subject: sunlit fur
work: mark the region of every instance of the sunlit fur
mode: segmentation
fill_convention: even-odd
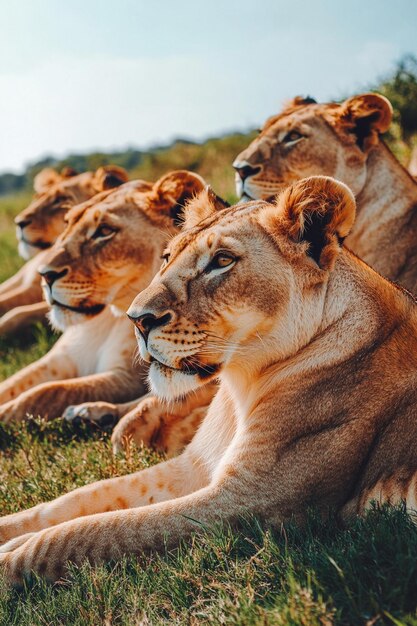
[[[217,365],[220,387],[197,434],[181,455],[135,474],[94,483],[52,501],[0,520],[0,538],[5,543],[0,559],[6,579],[18,584],[31,569],[53,580],[64,574],[66,562],[80,563],[87,559],[92,563],[169,548],[222,518],[232,524],[248,513],[275,527],[292,516],[301,521],[312,504],[325,516],[333,508],[346,520],[365,509],[370,500],[397,502],[403,498],[409,508],[416,508],[417,451],[411,443],[417,438],[417,314],[415,301],[405,292],[390,284],[348,251],[339,243],[354,220],[355,202],[346,187],[332,179],[319,177],[302,181],[283,193],[276,203],[256,202],[211,214],[209,205],[205,221],[171,241],[169,260],[150,285],[133,303],[130,314],[166,315],[160,325],[151,329],[147,348],[140,347],[144,358],[153,355],[173,367],[184,368],[180,350],[194,351],[195,386],[202,385],[203,365]],[[208,269],[220,248],[236,258],[229,270],[214,274]],[[171,384],[170,375],[161,383],[167,391]],[[198,343],[192,344],[194,328]]]
[[[15,218],[17,235],[19,242],[19,252],[24,259],[31,258],[15,275],[0,285],[0,334],[15,332],[24,326],[44,317],[48,305],[41,305],[42,295],[38,270],[48,252],[49,248],[65,228],[65,215],[70,208],[91,198],[103,190],[118,186],[128,179],[127,173],[116,165],[99,168],[96,172],[86,172],[80,175],[66,167],[60,174],[49,167],[38,173],[34,180],[35,196],[29,206]]]
[[[206,414],[209,406],[217,390],[217,384],[209,383],[176,401],[164,401],[150,393],[132,407],[118,405],[99,407],[99,415],[109,414],[118,416],[118,410],[121,418],[113,430],[111,441],[114,453],[117,453],[135,444],[139,447],[146,445],[162,452],[169,458],[177,455],[189,444]],[[91,403],[87,410],[95,412],[97,408]]]
[[[274,247],[268,249],[266,236],[258,238],[253,235],[259,227],[259,213],[267,214],[267,205],[255,201],[219,213],[206,201],[205,220],[171,242],[168,261],[146,290],[133,303],[128,312],[132,316],[149,312],[158,316],[171,315],[169,323],[151,330],[146,342],[137,330],[137,338],[142,357],[150,363],[149,378],[152,389],[159,397],[170,399],[181,397],[218,376],[224,367],[232,367],[235,359],[240,362],[243,355],[257,353],[274,325],[283,359],[295,349],[294,341],[303,341],[303,336],[310,336],[311,312],[304,314],[306,306],[299,289],[294,289],[294,273],[291,263],[274,264]],[[331,236],[323,238],[320,260],[321,268],[332,269],[338,254],[340,240],[347,235],[354,222],[355,206],[352,194],[346,186],[331,179],[307,179],[304,195],[304,182],[282,194],[279,206],[286,205],[288,214],[278,224],[296,241],[301,238],[313,214],[326,215],[332,207]],[[209,270],[211,259],[221,250],[231,252],[237,262],[224,269]],[[195,224],[195,206],[202,201],[198,199],[188,207],[189,219],[185,218],[185,226]],[[313,274],[312,281],[320,281],[315,263],[312,267],[303,268],[304,273]],[[266,268],[276,266],[277,276],[274,281],[268,272],[259,273],[258,267]],[[294,250],[305,253],[306,242]],[[201,306],[201,297],[207,302],[204,311]],[[313,196],[311,180],[317,181]],[[198,371],[193,374],[193,363]],[[262,358],[262,348],[258,354]]]
[[[385,97],[376,94],[361,94],[338,104],[317,104],[308,99],[296,98],[285,106],[281,113],[267,120],[259,135],[235,160],[235,167],[248,166],[259,169],[242,183],[241,176],[236,175],[238,193],[245,199],[269,199],[286,186],[308,176],[321,174],[332,176],[346,183],[354,192],[357,202],[357,219],[345,243],[359,256],[386,277],[417,293],[417,183],[393,156],[379,136],[388,129],[392,118],[392,107]],[[294,141],[288,141],[292,132],[299,132],[301,137]]]
[[[186,397],[189,388],[184,383],[177,394],[179,401],[172,402],[170,397],[165,398],[168,402],[154,396],[149,396],[141,402],[139,400],[121,404],[100,401],[83,403],[79,405],[68,407],[63,416],[70,421],[80,418],[84,420],[99,421],[103,418],[109,419],[111,417],[116,421],[120,420],[113,434],[112,440],[114,452],[118,452],[126,445],[130,446],[132,442],[140,445],[144,444],[161,450],[168,456],[173,456],[183,449],[193,436],[197,426],[201,421],[216,390],[215,385],[208,384],[201,390]],[[177,198],[182,193],[182,202],[188,197],[194,199],[187,211],[187,223],[199,222],[204,214],[205,206],[209,201],[212,210],[219,211],[227,206],[223,200],[216,195],[210,187],[204,188],[196,198],[199,182],[203,185],[203,180],[194,175],[187,175],[188,180],[183,180],[184,190],[168,189],[168,184],[173,185],[168,177],[163,179],[166,196]],[[176,184],[181,183],[179,171],[176,175]],[[141,333],[136,329],[137,340],[141,340]],[[128,270],[128,264],[124,267]],[[189,382],[185,377],[185,383]]]
[[[68,224],[64,232],[44,258],[41,271],[53,271],[64,274],[50,285],[44,284],[47,299],[52,306],[51,318],[54,324],[65,332],[47,355],[0,384],[0,421],[22,420],[28,413],[51,418],[60,416],[68,406],[88,401],[126,402],[142,395],[145,390],[144,369],[133,366],[135,343],[133,328],[124,313],[136,293],[146,286],[159,268],[161,255],[168,238],[177,232],[178,228],[173,222],[170,212],[187,187],[189,197],[203,188],[205,183],[200,177],[181,171],[167,175],[154,184],[141,181],[126,183],[115,190],[105,191],[86,202],[71,209],[67,215]],[[104,226],[110,231],[108,236],[98,236]]]

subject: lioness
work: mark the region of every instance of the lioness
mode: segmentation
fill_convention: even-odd
[[[417,293],[417,183],[395,158],[379,136],[391,126],[392,110],[389,100],[377,94],[363,94],[349,99],[341,104],[318,104],[310,98],[296,98],[278,115],[267,120],[258,137],[235,160],[238,193],[245,199],[268,199],[296,180],[316,174],[330,175],[346,183],[355,193],[357,204],[357,219],[345,243],[359,256],[386,277]]]
[[[184,201],[203,189],[205,182],[198,176],[183,170],[166,175],[154,184],[138,181],[123,184],[116,190],[103,192],[83,204],[73,207],[67,214],[68,225],[65,231],[43,259],[44,264],[40,269],[43,279],[46,298],[52,308],[50,316],[53,325],[65,332],[47,355],[0,384],[0,421],[22,420],[28,413],[50,418],[60,416],[68,405],[93,400],[125,402],[141,396],[145,390],[143,378],[132,365],[135,342],[131,326],[124,313],[135,294],[149,283],[160,265],[160,257],[167,238],[178,231],[177,219]]]
[[[0,285],[0,334],[10,333],[28,324],[43,318],[49,309],[42,297],[40,278],[37,269],[42,263],[47,251],[64,229],[65,224],[64,219],[66,213],[72,206],[82,203],[102,191],[117,187],[128,180],[128,174],[121,168],[112,165],[99,168],[96,172],[87,172],[80,174],[69,168],[64,168],[60,174],[51,168],[44,169],[35,176],[34,183],[35,197],[29,206],[15,218],[20,255],[25,259],[31,258],[15,275]]]
[[[18,583],[31,569],[53,580],[62,574],[66,562],[99,561],[174,545],[197,529],[221,519],[234,523],[242,514],[252,513],[274,526],[293,515],[302,519],[308,506],[314,504],[324,513],[332,506],[345,518],[363,511],[371,499],[397,502],[403,497],[411,508],[416,506],[417,449],[409,443],[417,439],[417,307],[410,294],[388,282],[341,245],[355,220],[355,200],[347,186],[328,177],[311,177],[286,189],[275,203],[251,202],[218,212],[207,202],[202,214],[191,213],[185,223],[192,228],[177,236],[165,252],[165,263],[148,288],[137,297],[127,313],[135,323],[141,356],[150,363],[150,385],[161,397],[172,397],[198,388],[213,377],[220,377],[220,388],[196,436],[180,456],[137,473],[94,483],[26,511],[0,519],[0,538],[7,542],[0,560],[8,580]]]

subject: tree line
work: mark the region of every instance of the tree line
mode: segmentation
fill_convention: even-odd
[[[416,156],[417,150],[417,58],[411,55],[405,55],[396,65],[393,71],[367,88],[372,91],[377,91],[387,97],[391,102],[394,108],[394,122],[387,136],[387,140],[397,157],[406,165]],[[48,156],[29,165],[23,174],[6,173],[0,174],[0,196],[32,188],[33,177],[42,169],[46,167],[53,167],[59,169],[70,167],[80,172],[88,170],[94,170],[103,165],[112,163],[122,167],[129,171],[139,171],[147,166],[149,162],[157,161],[163,152],[171,154],[174,150],[182,153],[186,146],[199,146],[203,148],[205,143],[194,142],[184,139],[178,139],[166,146],[160,146],[146,151],[130,148],[124,151],[112,152],[95,152],[87,154],[74,154],[60,160],[52,156]],[[244,138],[246,134],[232,133],[219,139],[224,141],[230,136],[231,144],[238,135]],[[213,140],[208,140],[207,145]]]

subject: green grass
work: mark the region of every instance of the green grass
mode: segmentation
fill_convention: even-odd
[[[53,344],[56,338],[51,332],[41,325],[37,326],[24,332],[18,337],[6,338],[0,337],[0,382],[26,365],[41,357]],[[21,267],[24,261],[18,256],[15,233],[14,218],[29,202],[31,197],[31,193],[21,193],[13,195],[0,197],[0,283],[12,275]]]
[[[417,626],[417,530],[402,509],[385,509],[372,511],[347,529],[340,528],[334,519],[323,523],[313,512],[304,528],[290,524],[275,533],[261,527],[255,519],[243,521],[240,529],[232,532],[227,526],[198,535],[191,542],[168,554],[130,558],[94,569],[87,565],[70,571],[67,584],[49,586],[37,578],[21,592],[0,584],[0,626],[109,626],[231,624],[236,625],[321,626],[340,625],[359,626],[402,625]],[[157,462],[159,457],[146,449],[117,458],[112,457],[108,431],[93,427],[73,427],[61,422],[31,421],[25,424],[0,427],[0,516],[21,510],[95,480],[132,472]],[[218,193],[233,201],[233,173],[228,163],[247,143],[247,137],[237,136],[209,141],[205,147],[183,144],[161,151],[144,162],[135,174],[152,180],[171,168],[195,168],[212,183]],[[45,327],[38,326],[12,339],[0,339],[0,380],[44,354],[56,339]],[[4,280],[21,265],[15,245],[13,218],[28,202],[28,194],[0,198],[0,279]]]
[[[234,174],[231,164],[237,155],[248,146],[257,133],[242,134],[238,133],[219,138],[210,139],[202,144],[190,144],[179,141],[167,148],[146,155],[142,163],[131,172],[132,178],[141,178],[147,180],[155,180],[170,170],[185,169],[195,171],[205,178],[212,186],[218,195],[231,203],[236,202]]]
[[[31,193],[20,193],[13,195],[0,197],[0,283],[16,272],[23,263],[22,259],[18,256],[16,243],[15,228],[13,219],[30,201]]]
[[[109,624],[263,624],[319,626],[334,624],[398,624],[417,625],[417,530],[403,509],[386,509],[370,511],[366,519],[359,519],[348,529],[341,529],[334,519],[325,523],[312,513],[304,529],[291,524],[275,533],[263,528],[254,520],[243,521],[239,531],[218,527],[194,537],[192,542],[166,554],[126,559],[121,563],[111,564],[94,569],[87,565],[70,571],[67,584],[50,586],[37,578],[21,592],[0,587],[0,624],[25,626],[70,624],[76,626]],[[14,425],[0,430],[0,506],[3,514],[19,510],[91,481],[131,472],[158,461],[158,457],[145,450],[116,459],[111,456],[108,432],[80,427],[75,430],[65,424],[33,421],[22,427]]]
[[[16,337],[4,338],[0,337],[0,381],[5,379],[17,371],[44,355],[52,346],[58,337],[51,330],[40,324],[38,324],[32,328],[26,330]]]
[[[398,624],[417,625],[417,529],[401,508],[371,511],[365,519],[359,519],[348,529],[341,529],[334,519],[325,523],[312,513],[304,529],[291,524],[275,532],[262,528],[254,519],[243,521],[238,531],[218,527],[194,537],[192,542],[166,554],[131,558],[94,569],[87,565],[70,571],[67,583],[51,586],[39,579],[32,581],[22,592],[0,587],[0,625],[55,625],[214,624],[263,624],[321,626],[335,624]],[[100,430],[74,429],[65,424],[34,421],[22,427],[12,426],[0,430],[0,505],[2,513],[14,512],[91,481],[131,472],[158,461],[158,457],[146,450],[115,459],[111,455],[108,433]]]

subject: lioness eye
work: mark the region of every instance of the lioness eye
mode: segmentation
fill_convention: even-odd
[[[209,272],[213,270],[226,268],[233,265],[237,259],[230,254],[224,253],[217,253],[213,258],[207,267],[205,272]]]
[[[68,204],[68,200],[70,199],[65,196],[59,195],[54,199],[52,204],[52,208],[63,208],[63,205]]]
[[[225,267],[229,265],[235,260],[228,256],[224,255],[220,255],[214,258],[215,262],[218,267]]]
[[[164,264],[168,263],[168,262],[170,258],[170,254],[171,253],[167,252],[161,255],[161,259],[163,260]]]
[[[65,196],[57,196],[54,201],[54,204],[64,204],[62,203],[67,202],[68,198]]]
[[[283,138],[283,142],[285,143],[289,143],[295,141],[302,138],[303,136],[302,134],[297,131],[291,131]]]
[[[104,238],[108,237],[112,234],[115,233],[115,230],[109,226],[105,224],[100,224],[93,235],[92,239]]]

